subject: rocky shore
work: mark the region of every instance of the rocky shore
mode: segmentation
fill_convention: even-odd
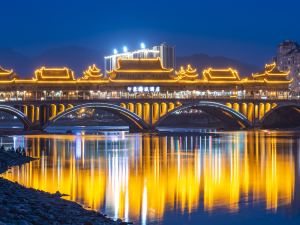
[[[0,178],[0,225],[6,224],[7,225],[13,224],[26,225],[34,224],[37,225],[41,224],[45,225],[50,224],[75,224],[73,225],[81,224],[86,225],[121,224],[127,224],[120,220],[114,221],[99,213],[94,211],[85,209],[77,203],[61,199],[62,195],[59,193],[51,194],[30,188],[26,188],[16,183]],[[9,152],[0,150],[0,173],[5,172],[9,167],[23,164],[35,159],[29,157],[23,156],[15,152]]]
[[[34,158],[26,156],[24,156],[15,152],[16,151],[9,151],[0,149],[0,174],[4,172],[12,166],[23,165],[21,164],[27,163],[33,160],[35,160]]]

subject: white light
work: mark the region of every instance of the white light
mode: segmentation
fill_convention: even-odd
[[[138,89],[139,92],[143,92],[143,87],[141,85]]]
[[[156,92],[160,92],[160,87],[156,87]]]
[[[150,92],[154,92],[154,87],[152,85],[150,88]]]
[[[146,47],[144,43],[142,42],[140,45],[141,49],[145,49]]]
[[[128,50],[127,46],[124,46],[123,48],[123,52],[125,52],[125,54]]]
[[[136,92],[137,91],[137,87],[134,86],[133,88],[133,92]]]
[[[132,87],[128,87],[127,89],[130,93],[132,91]]]
[[[117,54],[118,53],[117,49],[114,49],[113,52],[113,54]]]

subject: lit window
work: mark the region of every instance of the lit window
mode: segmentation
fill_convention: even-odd
[[[152,85],[150,88],[150,92],[154,92],[154,87]]]
[[[141,85],[138,89],[139,92],[143,92],[143,87]]]
[[[156,87],[155,91],[158,92],[160,92],[160,87]]]

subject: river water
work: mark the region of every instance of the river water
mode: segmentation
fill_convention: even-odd
[[[111,132],[95,135],[86,135],[82,133],[75,135],[54,135],[12,136],[0,138],[1,144],[8,146],[26,146],[29,155],[40,159],[22,166],[14,168],[2,175],[7,179],[18,182],[23,185],[53,193],[57,191],[68,195],[66,199],[78,202],[85,207],[100,211],[115,219],[119,218],[139,224],[276,224],[300,224],[300,134],[293,132],[250,131],[244,132],[227,132],[199,134],[175,134],[165,135],[131,134],[123,132]]]

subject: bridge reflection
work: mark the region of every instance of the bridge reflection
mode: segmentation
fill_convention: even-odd
[[[170,136],[128,135],[123,132],[106,136],[65,135],[61,136],[42,135],[35,138],[29,136],[24,138],[18,137],[14,139],[16,143],[24,143],[31,146],[30,155],[41,159],[6,173],[4,177],[10,180],[17,181],[23,185],[51,192],[59,191],[71,195],[67,199],[79,202],[85,206],[102,211],[112,217],[138,221],[144,223],[148,220],[163,218],[168,211],[178,211],[182,213],[191,213],[199,208],[209,211],[224,209],[234,213],[242,207],[258,204],[262,205],[267,209],[276,210],[279,206],[292,204],[294,198],[295,184],[297,176],[295,144],[299,141],[282,137],[280,133],[251,132],[242,132],[230,134],[217,134],[201,136]]]

